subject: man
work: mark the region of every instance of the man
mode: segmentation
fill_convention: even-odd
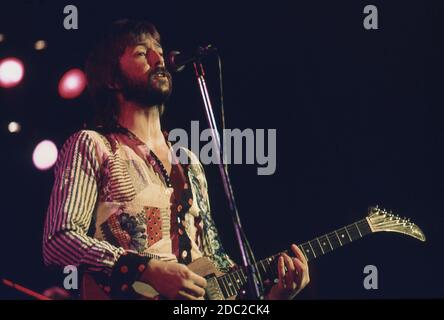
[[[45,264],[59,267],[74,265],[91,275],[107,295],[117,298],[138,298],[132,286],[135,282],[148,284],[164,297],[172,299],[200,299],[205,295],[206,280],[185,266],[203,256],[209,257],[220,271],[226,271],[235,266],[223,249],[211,216],[204,170],[195,155],[188,151],[189,164],[176,164],[166,137],[161,130],[160,119],[164,106],[172,90],[171,76],[165,68],[159,33],[153,25],[145,22],[123,20],[114,24],[107,36],[97,44],[88,59],[86,69],[90,91],[97,107],[97,128],[93,130],[82,130],[70,137],[63,147],[55,168],[55,181],[50,200],[44,232],[43,255]],[[279,282],[268,291],[267,299],[286,299],[300,291],[309,282],[307,262],[295,244],[292,248],[296,259],[284,254],[278,261]]]

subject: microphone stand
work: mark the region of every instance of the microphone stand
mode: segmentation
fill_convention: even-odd
[[[249,248],[245,234],[243,231],[229,175],[224,165],[224,160],[221,156],[221,146],[220,137],[218,132],[211,102],[207,89],[205,78],[205,72],[202,64],[200,60],[198,60],[192,64],[194,64],[195,73],[204,104],[206,118],[211,131],[212,140],[215,147],[217,158],[219,161],[218,165],[229,207],[231,216],[233,221],[236,238],[239,246],[243,264],[247,273],[248,293],[248,299],[262,300],[263,298],[262,286],[260,282],[260,275],[255,264],[252,262],[255,261],[253,254]]]

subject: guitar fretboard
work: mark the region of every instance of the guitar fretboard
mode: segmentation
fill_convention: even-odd
[[[359,239],[372,232],[366,218],[359,221],[316,238],[307,242],[298,245],[299,249],[304,253],[305,258],[309,261],[317,258],[327,253],[343,246],[351,242]],[[225,298],[229,298],[238,294],[239,290],[245,286],[247,282],[247,273],[244,268],[239,268],[238,270],[232,271],[222,276],[217,279],[220,287]],[[282,253],[278,253],[265,259],[258,261],[256,265],[262,279],[268,279],[273,280],[278,278],[277,269],[277,260]],[[289,251],[283,251],[287,253]]]

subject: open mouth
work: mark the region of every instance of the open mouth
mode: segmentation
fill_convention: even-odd
[[[159,78],[163,77],[164,78],[168,77],[166,76],[166,72],[161,70],[159,70],[155,72],[153,76]]]

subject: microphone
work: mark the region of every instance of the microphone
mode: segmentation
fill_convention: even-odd
[[[172,51],[168,54],[167,59],[167,67],[170,71],[174,72],[178,72],[182,71],[185,67],[185,65],[194,62],[198,61],[203,58],[212,53],[217,52],[217,48],[210,45],[203,47],[198,47],[193,53],[189,54],[183,54],[179,51]]]

